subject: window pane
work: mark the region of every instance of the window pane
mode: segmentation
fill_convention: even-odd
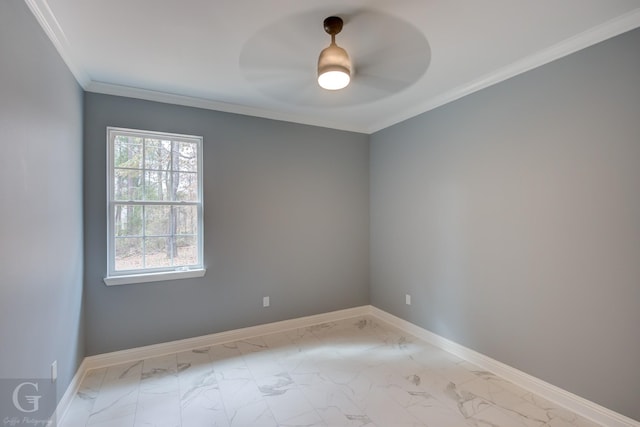
[[[176,251],[174,257],[174,266],[180,266],[195,265],[199,264],[197,244],[197,238],[194,236],[176,236]]]
[[[181,234],[194,235],[198,233],[198,210],[197,206],[178,206],[174,207],[176,228],[175,230],[175,234]]]
[[[158,139],[145,139],[146,146],[145,147],[145,169],[150,170],[161,170],[166,171],[170,170],[171,152],[171,141]]]
[[[119,271],[126,270],[140,269],[143,268],[142,245],[142,238],[115,238],[115,270]]]
[[[172,266],[172,252],[171,254],[173,238],[169,237],[149,237],[145,239],[145,266],[148,268],[167,267]]]
[[[122,135],[117,135],[114,139],[114,167],[134,168],[138,169],[142,169],[142,138]]]
[[[192,142],[174,141],[174,164],[173,169],[179,171],[194,172],[198,172],[197,149],[197,144]]]
[[[109,273],[120,272],[117,274],[143,273],[147,270],[160,271],[171,271],[180,266],[201,266],[202,240],[201,232],[202,208],[200,199],[202,138],[125,129],[109,128],[108,142],[112,144],[112,150],[108,151],[112,168],[108,203],[113,207],[108,226],[115,243],[109,252],[109,266],[115,266]]]
[[[134,200],[141,200],[142,192],[142,174],[140,170],[119,169],[115,169],[114,174],[114,194],[115,200],[125,201]]]
[[[143,206],[126,205],[116,204],[114,208],[114,212],[115,236],[142,236],[142,220]]]
[[[169,173],[158,171],[148,171],[144,173],[145,181],[145,200],[154,201],[171,200],[169,196],[171,183],[169,181]]]
[[[198,201],[198,177],[196,173],[178,172],[173,172],[173,186],[175,190],[174,196],[176,201]]]
[[[171,206],[145,206],[145,235],[164,235],[171,234],[170,225],[170,218]]]

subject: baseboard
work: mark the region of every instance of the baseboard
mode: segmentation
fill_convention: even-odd
[[[55,426],[59,424],[55,421],[61,421],[66,413],[85,376],[88,371],[85,357],[80,364],[65,392],[58,403],[54,414],[50,420],[50,426]]]
[[[375,307],[369,305],[260,325],[197,337],[86,357],[78,369],[59,404],[56,411],[58,421],[62,421],[86,373],[91,370],[163,355],[241,340],[263,335],[316,325],[322,323],[366,315],[371,315],[386,323],[470,362],[548,400],[599,424],[610,427],[640,427],[640,422],[631,419],[539,379],[429,331]]]
[[[197,337],[146,346],[86,357],[87,370],[95,369],[157,356],[169,354],[246,339],[258,336],[314,325],[321,323],[365,315],[370,313],[370,305],[336,311],[254,326]]]
[[[258,336],[321,324],[327,322],[336,321],[371,314],[371,306],[368,305],[281,321],[244,328],[197,337],[163,343],[85,357],[78,369],[56,409],[56,415],[58,422],[62,422],[73,398],[77,393],[81,383],[88,371],[143,359],[169,354],[246,339]]]
[[[611,427],[640,427],[640,422],[634,420],[567,391],[475,351],[470,349],[384,311],[372,306],[370,310],[370,314],[391,325],[476,365],[522,388],[532,392],[562,407],[604,426]]]

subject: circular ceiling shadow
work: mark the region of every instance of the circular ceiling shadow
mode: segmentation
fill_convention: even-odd
[[[340,13],[317,10],[286,17],[265,27],[252,36],[244,45],[240,55],[240,68],[247,81],[258,90],[268,96],[288,104],[303,106],[346,106],[368,103],[401,92],[419,80],[428,68],[431,57],[431,50],[425,35],[410,23],[396,17],[371,9],[361,9]],[[328,91],[318,87],[316,71],[317,62],[320,51],[330,44],[330,36],[324,32],[323,20],[330,15],[340,16],[344,21],[344,27],[336,37],[336,43],[347,51],[353,64],[351,83],[344,89],[337,91]]]

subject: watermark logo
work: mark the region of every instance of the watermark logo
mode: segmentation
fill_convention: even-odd
[[[23,382],[17,386],[14,390],[12,398],[13,403],[16,408],[21,411],[27,413],[37,412],[39,408],[39,401],[42,396],[40,395],[28,395],[24,396],[27,402],[31,404],[31,409],[25,409],[22,405],[19,398],[20,393],[24,386],[32,386],[37,393],[39,386],[37,382]]]
[[[0,379],[0,427],[55,427],[55,412],[57,400],[54,384],[48,379]]]

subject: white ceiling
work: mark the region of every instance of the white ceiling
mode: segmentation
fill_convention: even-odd
[[[640,26],[640,1],[634,0],[272,0],[25,0],[83,88],[87,91],[128,96],[360,132],[371,133],[588,46]],[[315,84],[317,56],[330,40],[321,23],[329,14],[344,17],[345,25],[336,42],[352,56],[355,70],[351,86],[339,92],[326,92]]]

